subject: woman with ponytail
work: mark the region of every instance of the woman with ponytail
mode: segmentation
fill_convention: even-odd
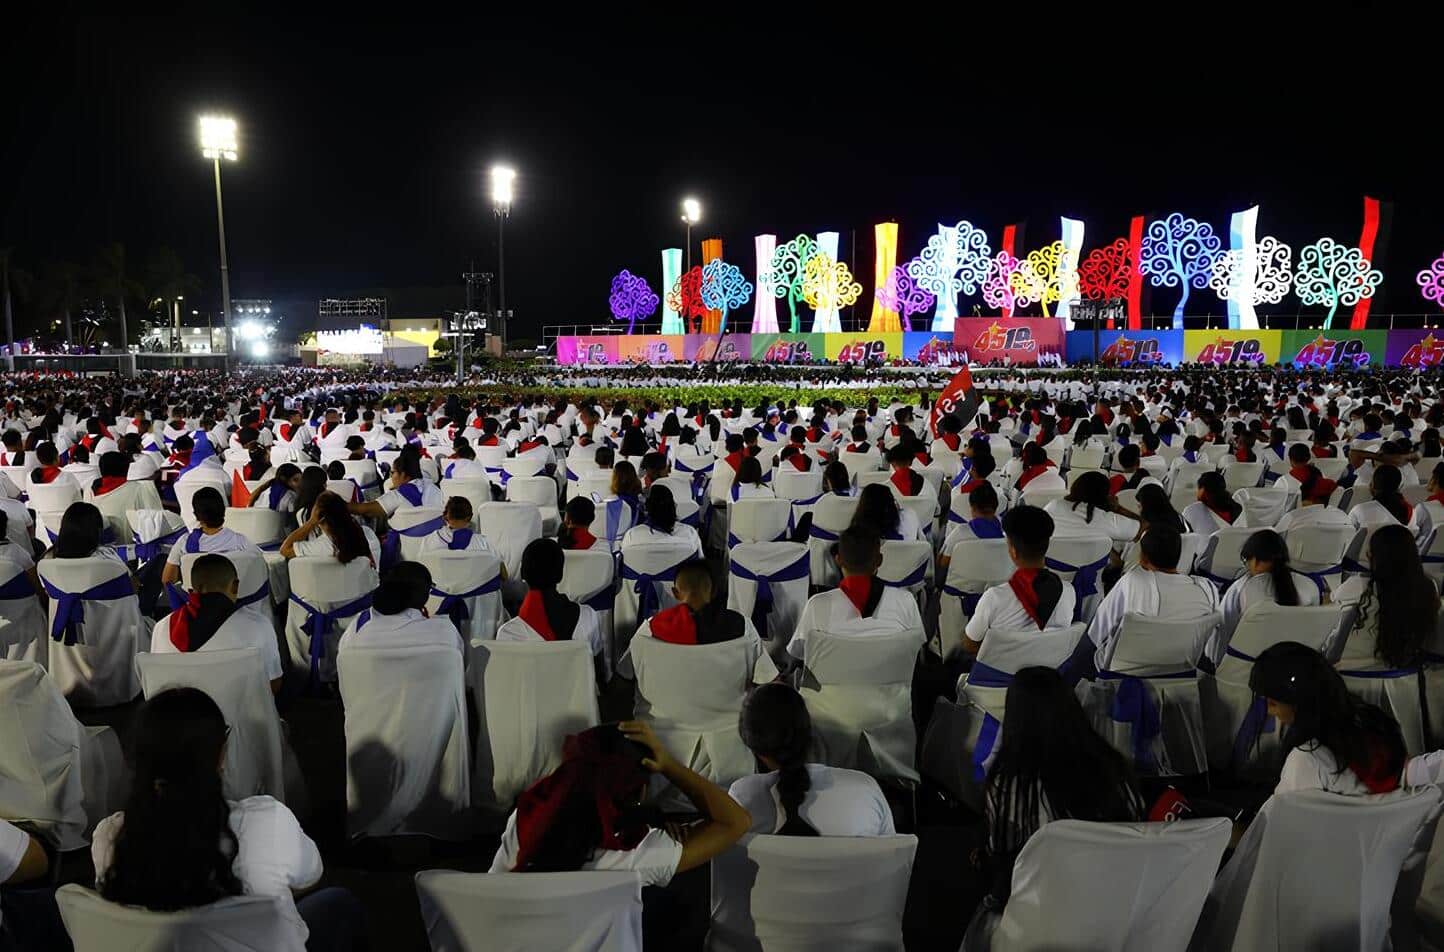
[[[1269,528],[1252,534],[1245,542],[1240,553],[1247,574],[1229,587],[1222,599],[1223,622],[1219,634],[1218,652],[1210,651],[1210,656],[1218,661],[1245,611],[1253,604],[1272,603],[1283,606],[1315,606],[1320,604],[1322,595],[1319,585],[1311,577],[1291,570],[1287,544],[1279,533]]]
[[[1386,463],[1380,463],[1374,467],[1370,483],[1372,499],[1357,505],[1350,510],[1349,515],[1355,526],[1372,531],[1382,526],[1395,525],[1406,526],[1418,536],[1428,529],[1426,525],[1421,531],[1420,520],[1429,517],[1406,501],[1400,491],[1402,480],[1401,472],[1396,466]]]
[[[729,790],[730,797],[747,809],[752,818],[751,833],[790,836],[881,836],[895,833],[893,815],[877,782],[865,773],[808,762],[812,738],[811,720],[803,697],[788,684],[773,681],[755,688],[746,699],[739,718],[739,734],[764,771],[736,781]]]
[[[352,949],[364,913],[355,898],[345,890],[328,887],[295,901],[292,892],[312,888],[324,873],[320,853],[287,806],[266,795],[230,802],[224,798],[221,772],[229,729],[217,704],[196,688],[174,688],[155,695],[139,710],[133,729],[133,780],[124,810],[101,821],[92,838],[92,854],[99,893],[108,901],[164,912],[196,908],[235,895],[273,896],[283,918],[294,927],[298,942],[310,949]]]
[[[1184,509],[1183,517],[1193,532],[1209,535],[1221,528],[1235,525],[1242,514],[1242,507],[1232,498],[1223,475],[1217,472],[1206,472],[1199,476],[1197,482],[1197,501]]]

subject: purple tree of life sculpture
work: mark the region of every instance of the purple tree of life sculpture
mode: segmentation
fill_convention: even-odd
[[[660,301],[659,296],[652,292],[644,277],[632,275],[628,270],[623,270],[612,280],[609,301],[610,310],[614,319],[620,321],[624,320],[629,321],[628,334],[633,333],[638,318],[644,319],[655,313]]]
[[[932,308],[936,299],[935,295],[916,283],[908,271],[908,263],[894,267],[886,286],[878,294],[883,306],[888,309],[898,311],[902,318],[903,331],[908,332],[913,330],[910,319],[912,314],[919,313]]]

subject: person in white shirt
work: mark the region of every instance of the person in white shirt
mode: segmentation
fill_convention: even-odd
[[[364,911],[349,891],[325,888],[295,900],[295,894],[315,886],[324,872],[320,852],[287,806],[268,796],[253,796],[233,803],[223,799],[221,773],[228,730],[222,711],[204,691],[182,687],[160,692],[145,703],[133,721],[133,777],[125,812],[113,814],[99,822],[91,840],[97,890],[109,902],[161,911],[196,908],[233,895],[273,896],[298,945],[328,949],[352,948],[364,919]],[[197,848],[197,844],[214,844],[212,849]]]
[[[648,494],[645,507],[647,524],[634,526],[626,531],[622,538],[621,549],[624,560],[628,549],[641,545],[650,546],[664,545],[676,549],[681,558],[691,555],[702,559],[703,553],[701,541],[696,529],[678,521],[674,497],[668,487],[660,485],[654,487]]]
[[[1412,532],[1402,525],[1389,525],[1378,528],[1367,541],[1367,573],[1354,574],[1334,591],[1334,599],[1342,608],[1340,629],[1331,646],[1331,655],[1337,656],[1339,668],[1347,671],[1404,669],[1415,667],[1434,641],[1440,598],[1436,582],[1425,573]]]
[[[1277,531],[1265,529],[1255,533],[1246,540],[1240,551],[1247,575],[1229,586],[1222,599],[1222,624],[1206,651],[1213,663],[1218,664],[1242,616],[1251,605],[1271,603],[1286,606],[1315,606],[1320,604],[1321,592],[1313,578],[1290,570],[1288,545]]]
[[[970,654],[976,654],[989,631],[1020,631],[1065,628],[1073,623],[1077,596],[1073,588],[1046,567],[1046,554],[1055,530],[1053,520],[1046,510],[1030,506],[1018,506],[1004,515],[1003,526],[1009,554],[1016,568],[1007,583],[990,587],[981,596],[965,630],[962,647]]]
[[[1050,501],[1044,509],[1051,518],[1053,526],[1052,536],[1060,538],[1095,537],[1102,535],[1112,540],[1116,549],[1137,537],[1140,524],[1136,516],[1119,506],[1110,491],[1110,480],[1101,472],[1091,471],[1080,474],[1064,498]]]
[[[969,521],[951,524],[941,549],[938,568],[940,575],[945,578],[955,550],[960,543],[977,539],[998,539],[1004,537],[1002,524],[996,515],[999,503],[996,490],[990,483],[979,481],[975,487],[968,492]]]
[[[248,506],[255,507],[259,505],[277,512],[290,513],[295,511],[302,478],[302,470],[296,464],[284,463],[276,467],[272,476],[261,481],[251,492]]]
[[[1233,499],[1227,488],[1224,476],[1217,472],[1205,472],[1197,478],[1196,501],[1185,508],[1182,516],[1192,532],[1209,535],[1222,528],[1242,524],[1243,507]]]
[[[557,590],[565,569],[565,553],[555,539],[544,538],[531,541],[523,551],[520,572],[522,580],[528,587],[516,617],[500,625],[496,634],[497,641],[586,641],[598,663],[598,684],[605,684],[605,671],[601,665],[604,646],[601,630],[595,610],[588,606],[575,604]]]
[[[923,623],[914,595],[904,589],[887,586],[876,578],[876,570],[881,564],[881,541],[875,533],[850,526],[840,534],[834,556],[843,576],[838,588],[812,596],[800,615],[795,632],[787,647],[789,654],[800,661],[804,659],[808,637],[817,632],[844,633],[849,631],[918,630],[921,646]]]
[[[1390,715],[1352,695],[1334,666],[1313,648],[1294,642],[1280,642],[1263,651],[1254,662],[1249,684],[1256,695],[1265,699],[1267,714],[1281,725],[1283,744],[1288,749],[1274,794],[1305,790],[1320,790],[1352,797],[1398,790],[1407,755],[1399,725]]]
[[[465,437],[458,437],[455,442],[453,456],[440,461],[439,466],[442,479],[486,479],[490,478],[484,465],[476,461],[474,451]]]
[[[445,496],[435,484],[422,477],[419,451],[409,445],[401,451],[393,464],[391,475],[391,488],[374,501],[348,503],[350,513],[366,518],[379,518],[392,515],[397,509],[404,506],[419,507],[442,507],[445,503]]]
[[[760,498],[769,499],[776,498],[774,491],[763,483],[763,473],[760,461],[755,457],[748,456],[740,461],[738,470],[729,493],[733,502],[751,498]]]
[[[728,794],[752,816],[751,834],[814,836],[887,836],[896,833],[892,811],[877,782],[865,773],[808,762],[813,733],[804,698],[789,684],[774,682],[760,685],[749,694],[743,706],[739,728],[743,740],[766,772],[746,776],[733,783]]]
[[[409,647],[436,645],[457,649],[460,664],[465,646],[459,631],[446,615],[430,618],[425,612],[432,588],[432,578],[426,566],[420,563],[402,561],[392,567],[374,593],[371,607],[357,614],[342,634],[337,647],[338,654],[354,647]]]
[[[565,739],[562,765],[522,793],[508,821],[490,868],[491,873],[597,870],[635,870],[643,886],[666,886],[675,875],[705,864],[734,845],[753,823],[748,812],[721,789],[671,757],[646,722],[627,721],[590,729]],[[613,810],[597,815],[596,805],[639,802],[655,772],[686,796],[702,818],[680,841],[665,830],[649,827],[641,817]],[[576,829],[557,831],[558,826],[566,824]]]
[[[286,559],[301,557],[334,557],[344,565],[357,558],[367,558],[375,565],[380,565],[380,548],[378,539],[369,527],[362,525],[348,510],[348,504],[334,493],[323,492],[311,508],[307,521],[292,532],[281,542],[280,553]]]
[[[563,518],[557,539],[565,550],[612,552],[608,539],[595,536],[591,531],[596,515],[595,503],[588,497],[578,496],[568,500],[562,514]]]
[[[1088,665],[1096,671],[1104,669],[1112,653],[1112,643],[1121,628],[1125,615],[1130,613],[1146,615],[1164,621],[1201,619],[1219,611],[1219,596],[1213,584],[1205,579],[1178,573],[1182,544],[1180,534],[1169,529],[1150,527],[1139,542],[1139,565],[1126,572],[1102,600],[1075,655],[1073,669],[1089,677]]]
[[[485,535],[472,529],[474,511],[469,499],[463,496],[453,496],[447,499],[442,515],[444,526],[420,540],[419,551],[470,551],[494,553],[494,549]]]
[[[226,504],[221,494],[212,487],[203,487],[192,496],[191,504],[198,528],[190,531],[173,544],[167,556],[162,578],[164,584],[172,584],[181,578],[182,555],[197,553],[220,553],[236,551],[252,552],[259,556],[261,552],[258,546],[242,535],[224,526]]]
[[[1399,468],[1382,462],[1374,468],[1370,483],[1371,499],[1354,506],[1348,514],[1354,525],[1371,533],[1383,525],[1406,525],[1417,537],[1427,533],[1429,527],[1424,521],[1430,518],[1424,507],[1410,505],[1400,493],[1401,480]]]
[[[194,442],[189,435],[181,435],[172,445],[173,452],[167,463],[167,472],[178,472],[175,480],[176,486],[196,484],[212,485],[224,494],[229,495],[231,488],[231,480],[218,459],[214,456],[207,456],[191,465],[194,452]]]
[[[283,673],[275,630],[265,618],[252,611],[238,610],[235,604],[239,596],[237,567],[223,554],[212,553],[199,557],[192,566],[188,602],[163,618],[153,626],[150,648],[152,653],[188,653],[201,650],[256,649],[273,694],[279,693]]]

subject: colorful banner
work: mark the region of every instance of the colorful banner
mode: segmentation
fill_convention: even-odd
[[[790,364],[809,363],[824,359],[825,351],[825,335],[804,333],[790,334],[750,334],[752,360],[757,362]]]
[[[917,331],[903,333],[903,355],[904,359],[925,364],[950,364],[955,362],[954,358],[958,353],[952,333],[944,332]]]
[[[1396,330],[1387,332],[1386,365],[1420,370],[1437,367],[1444,363],[1444,333],[1428,329]]]
[[[843,363],[849,362],[854,363],[883,362],[904,356],[902,332],[854,332],[850,333],[831,333],[824,335],[824,354],[826,359]]]
[[[1222,329],[1218,330],[1184,330],[1184,357],[1185,361],[1221,365],[1232,364],[1237,365],[1270,366],[1279,360],[1282,332],[1275,330],[1257,330],[1251,331]]]
[[[670,363],[684,360],[684,341],[688,339],[682,335],[617,335],[617,361],[623,363]]]
[[[723,362],[749,361],[753,360],[751,348],[751,334],[729,334],[722,335],[689,335],[685,337],[681,351],[686,361]]]
[[[557,337],[558,364],[603,365],[619,363],[619,343],[622,335]],[[651,335],[629,335],[636,339]]]
[[[1068,363],[1095,363],[1095,346],[1097,350],[1097,362],[1109,366],[1144,366],[1179,363],[1183,360],[1184,346],[1183,332],[1170,330],[1158,331],[1137,331],[1103,330],[1098,332],[1095,345],[1095,335],[1091,330],[1069,331],[1066,338],[1066,357]]]
[[[1063,323],[1055,319],[998,317],[994,318],[960,318],[955,322],[954,343],[956,349],[966,354],[966,359],[972,363],[986,363],[997,360],[1006,360],[1014,364],[1036,364],[1042,356],[1052,358],[1061,363],[1064,357],[1065,347]]]
[[[1291,330],[1282,332],[1281,361],[1297,366],[1336,369],[1361,369],[1371,365],[1379,366],[1385,363],[1390,333],[1386,331],[1354,331],[1330,329],[1321,331],[1313,330]]]

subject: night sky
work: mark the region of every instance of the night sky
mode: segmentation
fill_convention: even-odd
[[[1124,234],[1130,214],[1181,211],[1209,221],[1226,237],[1229,212],[1260,203],[1259,231],[1298,246],[1325,235],[1356,244],[1365,193],[1395,202],[1394,225],[1374,314],[1425,312],[1412,276],[1444,250],[1437,139],[1439,81],[1426,75],[1434,60],[1402,46],[1404,35],[1349,11],[1292,40],[1251,21],[1248,40],[1229,44],[1221,32],[1178,28],[1161,7],[1139,36],[1067,28],[1026,36],[1004,10],[997,22],[863,21],[834,18],[848,33],[820,29],[823,15],[785,25],[772,12],[577,23],[559,6],[548,21],[456,20],[438,11],[409,24],[294,19],[19,19],[0,38],[5,99],[0,179],[0,241],[32,272],[53,258],[86,262],[103,242],[124,241],[140,277],[150,249],[171,245],[203,283],[202,305],[219,302],[211,170],[195,145],[195,116],[206,110],[231,112],[241,123],[241,160],[224,168],[233,296],[275,298],[292,333],[312,326],[316,298],[391,288],[394,316],[434,315],[463,301],[459,275],[473,258],[481,271],[496,268],[496,225],[486,194],[485,169],[504,160],[520,171],[507,237],[508,303],[518,313],[512,336],[536,336],[542,324],[605,322],[609,278],[622,267],[660,283],[660,248],[681,244],[680,198],[695,194],[706,212],[693,240],[720,235],[727,258],[753,275],[752,235],[842,232],[842,257],[855,259],[870,303],[873,222],[899,220],[904,258],[916,254],[937,222],[974,221],[997,243],[1002,225],[1026,220],[1027,249],[1058,239],[1060,212],[1088,222],[1087,249]],[[1152,312],[1170,313],[1177,291],[1158,290]],[[1212,292],[1193,292],[1202,309],[1223,311]],[[1295,313],[1294,296],[1262,313]]]

